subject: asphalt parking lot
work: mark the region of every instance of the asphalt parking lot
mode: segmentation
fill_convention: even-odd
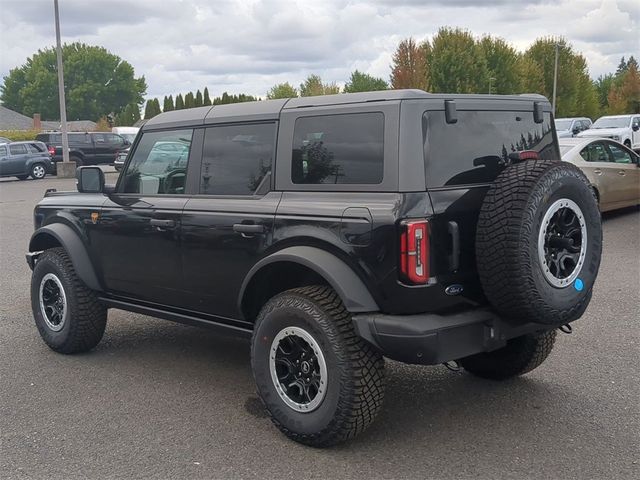
[[[387,362],[387,395],[384,411],[371,429],[351,443],[325,450],[315,450],[290,442],[271,425],[255,394],[249,364],[249,344],[243,340],[219,336],[204,330],[111,309],[106,334],[101,344],[89,354],[65,356],[54,353],[41,341],[32,320],[29,297],[30,272],[23,257],[32,231],[32,210],[46,188],[73,189],[75,181],[49,177],[40,181],[0,180],[0,478],[369,478],[499,479],[504,478],[640,478],[640,212],[633,208],[607,215],[604,221],[604,258],[591,305],[571,335],[560,335],[554,351],[545,364],[525,377],[502,383],[481,380],[440,366],[428,368]],[[115,174],[107,174],[107,181],[115,181]]]

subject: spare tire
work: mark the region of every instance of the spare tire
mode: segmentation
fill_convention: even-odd
[[[537,160],[518,163],[507,167],[496,179],[489,189],[480,210],[476,236],[476,252],[478,273],[485,295],[494,308],[504,317],[515,323],[533,322],[548,325],[561,325],[577,319],[583,314],[591,298],[592,290],[599,268],[602,244],[601,222],[597,201],[586,177],[576,166],[562,161]]]

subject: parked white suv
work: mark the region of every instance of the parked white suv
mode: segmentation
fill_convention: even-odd
[[[576,117],[574,118],[561,118],[555,119],[555,125],[558,138],[574,137],[579,133],[590,128],[592,124],[591,118],[583,117]]]
[[[636,150],[640,150],[640,115],[628,115],[606,116],[600,117],[589,129],[578,134],[577,137],[592,137],[609,138],[624,144],[629,148]]]

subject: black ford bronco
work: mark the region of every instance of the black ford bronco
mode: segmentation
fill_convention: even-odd
[[[454,361],[471,374],[490,379],[504,379],[528,372],[540,365],[551,352],[558,327],[565,329],[586,310],[599,267],[602,237],[596,198],[585,176],[573,165],[561,162],[549,101],[540,96],[434,95],[416,89],[275,100],[189,109],[160,114],[145,124],[135,141],[116,185],[107,185],[98,167],[80,167],[77,176],[78,192],[48,192],[34,210],[35,229],[26,259],[33,270],[31,293],[35,323],[44,341],[55,351],[68,354],[92,349],[102,338],[110,307],[251,337],[251,363],[258,393],[275,424],[290,438],[309,445],[326,446],[354,437],[372,422],[381,408],[384,390],[383,357],[409,363],[430,365]]]

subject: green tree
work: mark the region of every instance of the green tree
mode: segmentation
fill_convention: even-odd
[[[521,92],[521,85],[520,78],[517,67],[519,56],[515,49],[502,38],[488,36],[484,36],[478,43],[479,49],[482,53],[485,59],[487,65],[489,77],[486,92],[498,94],[512,94]]]
[[[207,87],[205,87],[204,92],[203,104],[204,106],[208,106],[212,105],[212,102],[210,97],[209,92]]]
[[[609,113],[613,114],[636,113],[640,113],[640,74],[638,70],[637,63],[632,63],[622,74],[619,79],[612,86],[608,95]]]
[[[266,95],[268,99],[275,99],[294,98],[298,96],[298,91],[290,83],[286,82],[284,83],[276,84],[268,91]]]
[[[443,93],[486,93],[488,89],[490,74],[483,50],[473,37],[470,32],[458,28],[454,29],[446,27],[440,29],[431,41],[431,47],[427,55],[427,61],[429,68],[430,80],[432,91]]]
[[[355,70],[351,75],[349,80],[346,84],[344,90],[347,93],[362,92],[383,90],[387,90],[389,87],[387,83],[383,79],[371,76],[371,75]]]
[[[190,92],[185,95],[184,102],[184,108],[186,109],[193,108],[195,105],[195,100],[194,96],[192,92]]]
[[[412,88],[416,89],[429,90],[429,76],[427,60],[427,55],[430,50],[430,44],[426,42],[419,46],[411,37],[400,42],[393,55],[392,60],[390,81],[392,89],[401,89]]]
[[[155,98],[147,101],[146,105],[145,110],[144,118],[147,119],[153,118],[155,116],[161,113],[159,102],[157,98]]]
[[[600,114],[606,114],[608,110],[608,95],[612,88],[614,84],[615,78],[614,74],[610,73],[609,74],[601,75],[595,80],[594,85],[597,93],[600,110]]]
[[[163,112],[166,112],[175,110],[174,102],[173,99],[172,95],[168,95],[170,96],[165,96],[163,104]]]
[[[308,76],[300,86],[300,96],[302,97],[324,95],[341,93],[339,88],[334,82],[327,84],[323,83],[320,76],[313,74]]]
[[[110,112],[122,112],[129,103],[142,104],[147,87],[144,77],[135,78],[132,65],[101,47],[88,45],[81,43],[64,44],[62,49],[64,72],[67,116],[69,120],[86,119],[96,120]],[[12,69],[4,79],[0,95],[0,99],[4,106],[29,116],[39,112],[44,120],[56,120],[60,119],[57,80],[56,53],[54,48],[46,48],[29,57],[24,65]]]
[[[116,115],[116,126],[133,126],[140,118],[140,112],[138,104],[128,104],[122,112]]]
[[[201,92],[198,88],[195,98],[194,105],[195,107],[199,107],[203,106],[203,97]]]
[[[182,94],[178,94],[176,97],[175,108],[175,110],[180,110],[185,108],[184,101]]]

